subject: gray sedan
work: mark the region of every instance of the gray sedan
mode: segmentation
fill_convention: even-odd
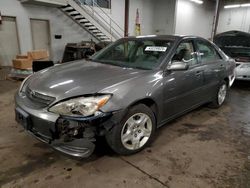
[[[157,128],[178,117],[208,102],[213,107],[219,108],[225,101],[228,89],[234,81],[235,64],[234,60],[228,58],[219,48],[209,41],[198,37],[176,36],[144,36],[142,37],[132,37],[120,39],[96,54],[88,61],[83,60],[64,64],[40,71],[29,77],[24,81],[15,97],[16,105],[16,120],[32,135],[38,139],[51,145],[55,149],[75,157],[89,157],[94,150],[97,137],[104,136],[112,149],[116,152],[123,155],[133,154],[145,148],[152,140]]]

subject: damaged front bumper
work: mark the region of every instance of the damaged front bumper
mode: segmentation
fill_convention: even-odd
[[[28,133],[35,137],[39,140],[50,145],[54,149],[63,153],[75,157],[84,158],[88,157],[94,152],[95,146],[96,136],[103,136],[108,131],[120,120],[121,116],[121,111],[117,112],[107,113],[101,113],[96,116],[76,118],[72,117],[61,116],[47,111],[47,109],[39,109],[29,104],[26,98],[16,94],[15,101],[16,99],[16,107],[15,111],[16,115],[16,121],[23,126]]]

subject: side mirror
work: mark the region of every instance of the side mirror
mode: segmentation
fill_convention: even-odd
[[[179,71],[186,70],[190,67],[189,66],[187,63],[180,61],[175,61],[171,63],[167,68],[167,70],[172,71]]]

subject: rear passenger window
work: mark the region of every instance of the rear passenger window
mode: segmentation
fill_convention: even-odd
[[[201,61],[204,62],[212,61],[221,59],[221,58],[216,50],[209,42],[203,41],[199,41],[197,42],[197,46],[201,59]]]

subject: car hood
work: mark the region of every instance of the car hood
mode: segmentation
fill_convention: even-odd
[[[226,32],[216,35],[214,39],[215,44],[216,44],[229,56],[235,59],[237,63],[238,62],[250,62],[250,34],[245,32],[237,31],[230,31]]]
[[[30,89],[45,95],[56,97],[57,101],[62,99],[88,94],[92,94],[97,93],[108,88],[131,81],[131,82],[142,74],[150,71],[146,70],[142,70],[138,69],[126,68],[104,64],[94,62],[86,61],[76,61],[56,66],[39,72],[33,75],[30,79],[28,85]]]
[[[214,40],[215,44],[216,44],[220,47],[236,46],[239,47],[250,47],[250,34],[245,32],[237,31],[229,31],[227,32],[221,33],[215,36]]]

